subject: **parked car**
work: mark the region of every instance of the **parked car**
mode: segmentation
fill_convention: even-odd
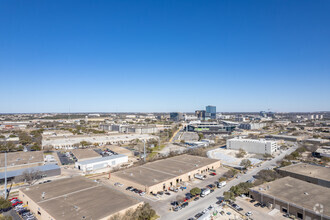
[[[131,191],[132,188],[134,188],[130,186],[125,189]]]
[[[194,202],[195,201],[199,200],[199,197],[195,197],[197,198],[194,198]]]
[[[249,203],[253,203],[257,201],[253,199],[249,201],[251,202]]]
[[[171,193],[169,192],[165,192],[166,195],[171,195]]]
[[[260,204],[259,202],[255,204],[254,207],[258,207],[261,206],[261,202]]]
[[[247,216],[251,216],[253,214],[251,213],[253,212],[249,211],[244,214]]]
[[[213,172],[209,174],[212,176],[215,176],[216,174],[217,173]]]
[[[183,208],[184,208],[190,204],[188,202],[184,202],[181,206]]]

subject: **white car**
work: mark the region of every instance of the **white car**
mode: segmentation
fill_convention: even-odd
[[[247,216],[251,216],[252,214],[252,212],[250,211],[244,214]]]

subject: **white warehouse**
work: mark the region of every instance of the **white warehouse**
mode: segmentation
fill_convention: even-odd
[[[89,160],[80,161],[75,163],[75,167],[78,169],[83,171],[84,173],[89,172],[93,172],[99,170],[108,168],[115,167],[121,164],[128,162],[128,156],[121,154],[117,154],[119,155],[114,155],[105,157],[97,158]]]
[[[227,149],[231,149],[236,150],[242,149],[249,153],[266,154],[272,154],[277,151],[278,147],[277,142],[275,141],[260,139],[261,140],[249,139],[233,138],[235,139],[231,139],[227,140]]]

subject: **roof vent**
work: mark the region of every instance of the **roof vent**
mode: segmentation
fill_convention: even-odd
[[[45,192],[42,192],[41,196],[43,200],[44,198],[45,200]]]
[[[133,176],[133,173],[130,173],[130,176]]]
[[[305,195],[309,195],[309,193],[308,192],[304,192]]]

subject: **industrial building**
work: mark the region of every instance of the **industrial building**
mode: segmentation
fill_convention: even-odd
[[[119,191],[112,189],[94,181],[81,177],[74,177],[53,181],[49,183],[39,184],[23,189],[19,189],[19,199],[23,201],[35,215],[40,220],[80,220],[84,219],[103,220],[107,220],[117,214],[122,214],[131,209],[135,209],[143,203]]]
[[[320,186],[290,177],[283,177],[285,178],[278,179],[272,182],[270,182],[251,188],[249,193],[252,198],[260,202],[266,204],[267,208],[280,210],[281,212],[290,214],[295,216],[300,219],[311,220],[315,219],[320,220],[330,219],[330,189],[325,187]]]
[[[102,124],[99,126],[101,130],[108,131],[116,131],[120,133],[126,133],[145,134],[151,134],[156,133],[159,131],[157,127],[153,125],[143,125],[145,126],[137,125],[130,125],[112,124]]]
[[[282,175],[283,176],[288,176],[302,180],[311,183],[330,188],[330,168],[304,163],[298,163],[300,164],[295,164],[277,169],[278,173]]]
[[[121,183],[127,186],[132,186],[136,188],[147,192],[148,193],[157,193],[158,191],[162,191],[170,187],[175,186],[184,182],[193,180],[195,174],[202,174],[207,173],[211,169],[216,169],[220,167],[220,161],[203,157],[187,155],[182,155],[173,157],[148,163],[141,166],[115,172],[111,176],[112,181]]]
[[[319,157],[328,157],[329,159],[330,155],[330,146],[325,146],[321,147],[314,152],[313,153],[314,156]]]
[[[44,161],[43,152],[39,151],[31,151],[25,152],[21,151],[19,152],[15,152],[7,153],[7,171],[11,171],[16,170],[33,167],[40,166],[44,165]],[[5,154],[1,152],[0,157],[0,172],[4,172],[5,164]]]
[[[61,175],[61,170],[59,166],[55,164],[47,164],[49,165],[38,166],[27,168],[20,169],[9,171],[8,170],[6,175],[7,177],[7,181],[21,182],[22,181],[23,183],[22,175],[24,172],[28,172],[28,173],[37,171],[40,173],[41,177],[50,177],[54,176]],[[5,179],[5,172],[0,172],[0,182],[1,184],[4,183]]]
[[[75,163],[75,168],[81,170],[86,173],[87,172],[94,172],[98,170],[116,167],[117,166],[124,163],[128,162],[128,156],[120,154],[116,154],[118,155],[113,155],[104,157],[87,160],[79,161]]]
[[[258,140],[252,139],[232,138],[234,139],[229,139],[226,144],[228,149],[238,150],[241,149],[245,150],[246,152],[260,154],[272,154],[278,150],[278,146],[276,141],[266,140],[262,139]]]
[[[102,156],[98,153],[92,149],[74,149],[70,152],[72,152],[79,162],[87,160],[95,159],[97,158],[101,158]]]
[[[80,146],[82,141],[85,141],[92,144],[106,145],[113,144],[122,144],[129,143],[132,141],[136,139],[145,140],[153,139],[157,139],[158,137],[146,134],[119,134],[111,135],[105,134],[101,134],[99,135],[76,135],[60,137],[43,137],[42,143],[42,147],[49,146],[51,146],[56,149],[72,149],[76,148]]]
[[[105,147],[112,151],[118,154],[122,154],[128,156],[129,158],[134,156],[134,155],[133,151],[131,151],[123,147],[115,146],[107,146]]]
[[[305,140],[308,137],[304,136],[298,136],[282,135],[268,135],[266,136],[267,138],[278,139],[288,141],[298,142],[299,141]]]

